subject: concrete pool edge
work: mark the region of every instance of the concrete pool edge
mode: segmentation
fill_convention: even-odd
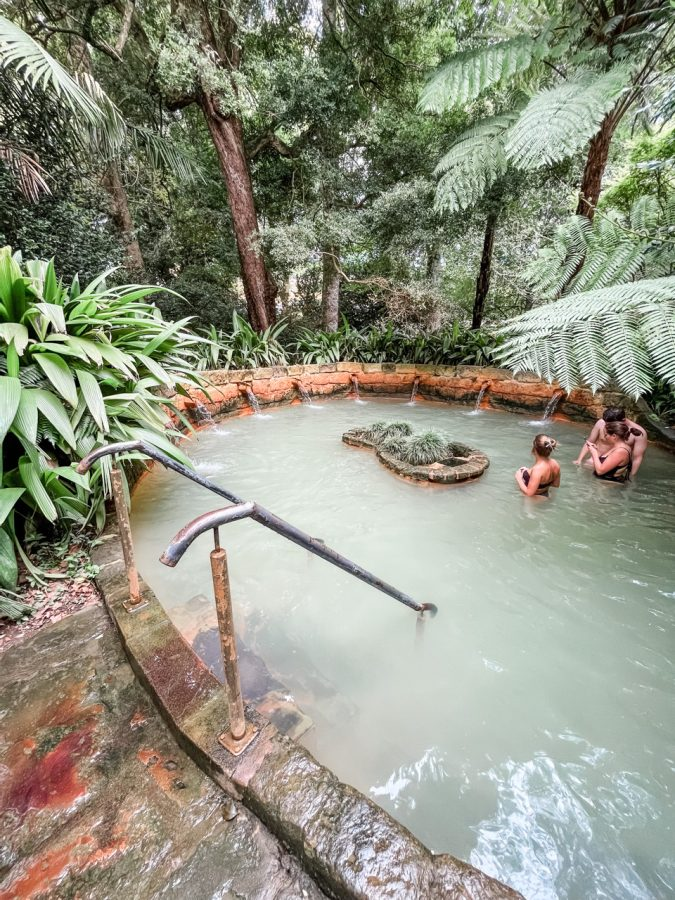
[[[250,706],[246,708],[247,718],[259,727],[259,735],[249,749],[235,759],[217,741],[218,734],[227,727],[227,699],[220,683],[181,636],[146,583],[141,586],[148,603],[144,609],[130,615],[121,604],[128,598],[128,583],[115,521],[110,519],[101,543],[92,552],[92,562],[100,568],[96,581],[134,671],[169,726],[179,745],[216,783],[242,802],[295,854],[304,868],[331,897],[342,898],[406,898],[433,897],[514,900],[522,895],[471,866],[446,854],[434,855],[402,825],[363,794],[340,781],[334,773],[317,762],[300,744],[285,736]]]
[[[635,402],[616,389],[593,393],[587,388],[578,388],[566,394],[557,382],[549,383],[530,372],[515,375],[508,369],[462,365],[452,366],[380,363],[335,363],[331,364],[295,365],[240,370],[230,369],[207,370],[201,373],[205,382],[204,390],[185,384],[188,396],[175,396],[173,400],[178,410],[190,413],[198,406],[214,417],[242,414],[252,411],[247,390],[252,391],[261,407],[271,407],[301,402],[302,394],[317,399],[348,394],[354,391],[356,381],[360,392],[382,396],[410,396],[415,386],[417,399],[474,404],[481,396],[481,408],[532,413],[541,418],[547,405],[556,395],[561,395],[553,416],[558,418],[589,422],[598,419],[606,406],[624,406],[629,416],[644,426],[651,440],[665,449],[675,452],[675,430],[654,421],[654,416],[643,401]]]

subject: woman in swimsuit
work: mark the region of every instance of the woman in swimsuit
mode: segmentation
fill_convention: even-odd
[[[628,442],[631,431],[628,425],[623,422],[610,422],[605,425],[605,434],[610,447],[604,455],[600,454],[596,445],[590,441],[586,441],[593,463],[595,476],[604,480],[619,483],[626,483],[630,478],[632,463],[632,449]]]
[[[560,483],[560,465],[549,457],[557,445],[556,440],[544,434],[538,434],[534,440],[532,450],[535,460],[534,465],[529,469],[522,467],[515,473],[515,479],[522,493],[528,496],[548,496],[549,487],[558,487]]]

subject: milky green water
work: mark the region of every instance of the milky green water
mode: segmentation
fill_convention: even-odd
[[[227,526],[220,536],[228,551],[238,629],[316,724],[303,740],[318,759],[392,813],[435,851],[452,852],[516,887],[530,900],[607,898],[611,900],[672,897],[675,892],[674,725],[675,544],[674,457],[651,447],[636,482],[625,487],[603,483],[572,465],[586,431],[578,426],[554,422],[545,429],[558,439],[563,486],[548,500],[523,498],[512,479],[516,467],[530,464],[529,447],[538,429],[521,416],[495,412],[468,415],[466,408],[440,404],[338,400],[274,410],[266,416],[230,420],[184,444],[200,472],[247,499],[254,499],[422,601],[436,602],[440,613],[419,629],[415,613],[250,521]],[[211,537],[200,537],[174,571],[162,566],[157,559],[176,531],[196,515],[224,504],[195,485],[157,467],[134,494],[132,522],[140,570],[190,641],[198,626],[215,626],[215,610],[198,595],[211,596],[208,560]],[[418,486],[394,477],[369,453],[344,446],[340,435],[353,425],[400,419],[440,429],[487,452],[492,466],[477,482],[455,487]]]

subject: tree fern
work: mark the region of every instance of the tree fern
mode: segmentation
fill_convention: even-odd
[[[594,391],[613,382],[629,395],[637,397],[649,391],[658,378],[675,385],[675,275],[663,278],[650,279],[569,295],[516,317],[501,330],[507,339],[497,353],[502,363],[516,371],[532,371],[550,380],[557,379],[566,391],[586,382]]]
[[[653,197],[645,196],[636,200],[625,220],[617,211],[599,212],[591,225],[585,217],[572,216],[557,228],[550,246],[542,248],[536,258],[527,268],[525,276],[534,292],[544,299],[556,298],[564,289],[566,293],[576,293],[628,282],[640,277],[665,277],[675,272],[675,236],[670,223],[675,214],[675,197],[662,207]]]
[[[470,103],[486,90],[510,79],[515,75],[526,71],[541,54],[545,46],[541,40],[524,35],[520,35],[498,43],[456,53],[443,65],[436,70],[422,90],[418,107],[424,111],[439,113],[452,107]]]
[[[437,186],[435,207],[439,210],[448,210],[452,212],[469,207],[479,200],[498,178],[505,174],[508,165],[504,149],[507,130],[518,117],[518,112],[514,111],[506,114],[485,119],[462,134],[447,153],[442,157],[435,170],[435,175],[442,175]]]
[[[617,65],[602,75],[588,71],[580,73],[551,89],[540,91],[534,96],[510,131],[506,147],[506,155],[518,168],[530,170],[561,161],[582,149],[597,132],[605,115],[615,104],[621,93],[625,90],[630,78],[630,71],[626,66]]]

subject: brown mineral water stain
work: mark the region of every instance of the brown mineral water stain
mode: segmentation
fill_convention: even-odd
[[[163,792],[170,793],[175,789],[175,783],[177,779],[177,766],[173,760],[165,760],[159,752],[153,749],[148,748],[144,748],[138,751],[137,756],[141,763],[145,766],[149,773]]]
[[[26,900],[43,895],[56,896],[52,889],[71,872],[81,872],[107,861],[125,849],[126,841],[121,838],[103,847],[99,847],[94,838],[88,835],[80,835],[63,846],[40,854],[27,865],[23,873],[8,887],[0,891],[0,900]]]
[[[86,680],[66,684],[56,697],[48,692],[24,708],[17,710],[9,717],[7,738],[11,741],[19,740],[27,733],[31,733],[43,728],[64,727],[75,725],[103,712],[103,706],[99,704],[82,705],[87,684]]]
[[[42,756],[36,756],[32,751],[35,744],[31,741],[22,741],[14,746],[10,755],[10,776],[2,795],[2,807],[15,811],[23,819],[29,810],[41,810],[47,808],[67,808],[86,792],[86,785],[78,776],[77,765],[81,758],[90,755],[93,742],[92,733],[94,723],[88,723],[82,728],[68,734],[51,750]]]

